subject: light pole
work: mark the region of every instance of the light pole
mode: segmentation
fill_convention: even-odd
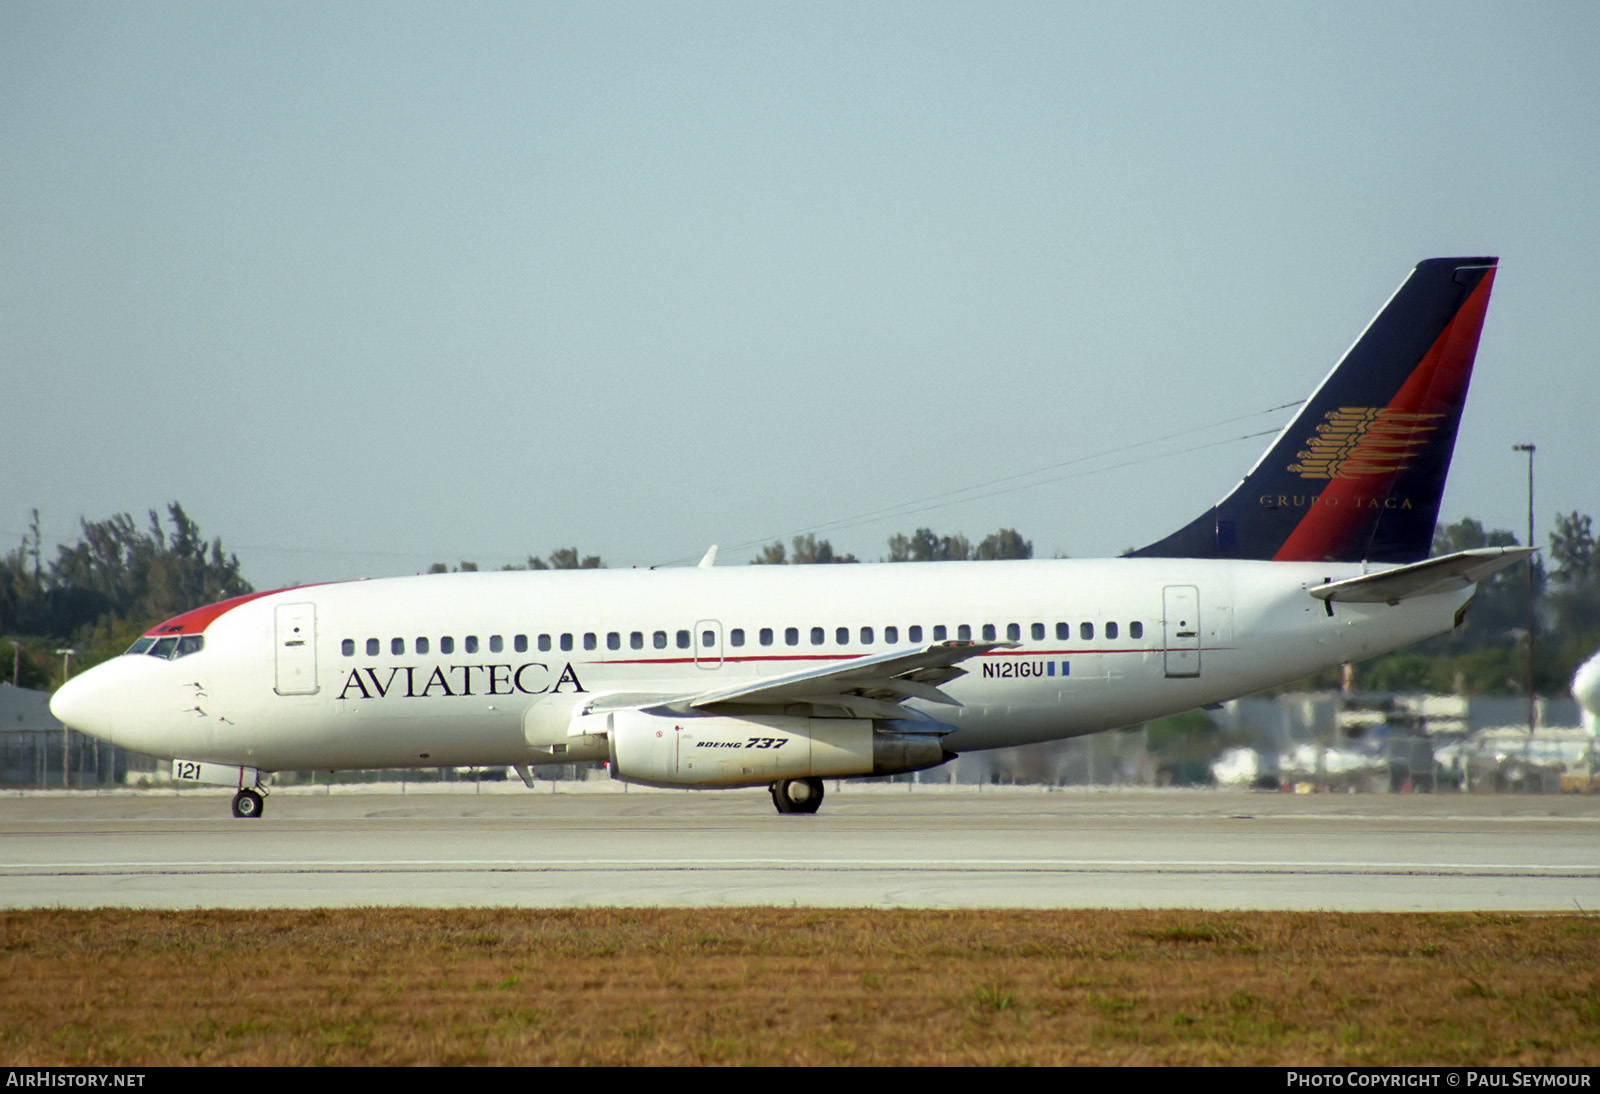
[[[63,789],[69,789],[70,728],[63,722],[63,759],[62,763],[63,781]],[[55,652],[63,657],[63,686],[70,678],[70,657],[76,654],[75,648],[58,648]]]
[[[1534,672],[1535,654],[1535,577],[1534,560],[1531,556],[1528,561],[1527,618],[1527,648],[1526,685],[1528,704],[1528,729],[1530,738],[1535,733],[1536,709]],[[1527,547],[1534,547],[1534,458],[1536,447],[1533,443],[1513,445],[1513,451],[1525,452],[1527,456],[1528,474],[1527,494],[1528,508],[1527,514],[1528,530]]]

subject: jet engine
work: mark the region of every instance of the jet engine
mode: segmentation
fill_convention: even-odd
[[[933,767],[949,759],[938,734],[909,732],[867,719],[824,718],[778,715],[677,717],[632,710],[608,714],[611,768],[614,778],[662,787],[728,787],[766,785],[784,780],[893,774]]]

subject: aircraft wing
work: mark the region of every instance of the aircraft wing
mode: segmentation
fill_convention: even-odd
[[[1309,589],[1310,595],[1321,600],[1360,603],[1397,603],[1406,599],[1463,589],[1535,554],[1538,548],[1522,547],[1473,549],[1327,584]]]
[[[837,708],[850,717],[905,718],[916,716],[899,704],[913,698],[955,707],[962,704],[941,690],[939,686],[966,674],[958,663],[998,648],[1015,648],[1016,642],[946,642],[818,665],[782,675],[751,680],[690,695],[669,698],[634,695],[611,695],[587,706],[591,714],[627,707],[664,709],[680,713],[787,706],[797,704]]]

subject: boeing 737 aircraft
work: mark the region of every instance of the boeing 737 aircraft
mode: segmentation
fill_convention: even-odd
[[[878,776],[935,767],[961,753],[1091,734],[1229,699],[1443,633],[1461,622],[1479,580],[1530,555],[1530,548],[1482,549],[1426,560],[1496,267],[1496,258],[1437,258],[1419,264],[1234,491],[1170,536],[1119,559],[812,566],[702,566],[682,569],[458,573],[327,584],[259,593],[199,608],[157,625],[121,656],[72,679],[53,696],[51,711],[67,725],[124,747],[171,759],[176,779],[235,786],[234,816],[260,817],[268,774],[284,770],[473,765],[512,765],[531,786],[530,765],[606,761],[612,778],[667,788],[767,786],[780,813],[814,813],[827,778]]]

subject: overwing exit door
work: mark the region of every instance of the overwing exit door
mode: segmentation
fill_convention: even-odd
[[[719,668],[722,663],[722,626],[718,620],[702,620],[695,622],[694,643],[695,662],[698,668],[712,670]]]

